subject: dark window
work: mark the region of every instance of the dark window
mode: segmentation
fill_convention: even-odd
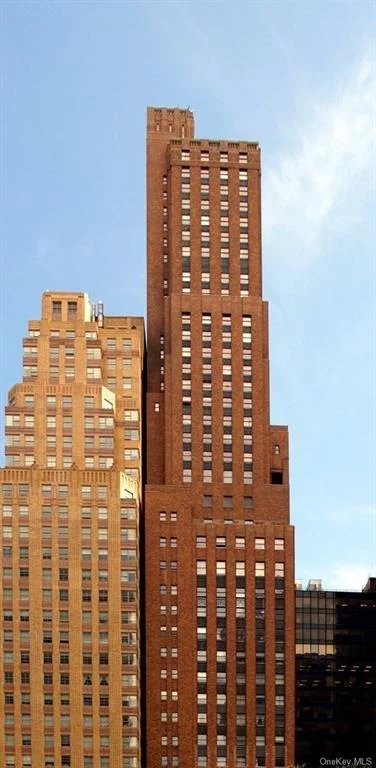
[[[271,483],[274,484],[283,484],[283,472],[282,470],[278,470],[272,469],[271,472]]]
[[[68,316],[76,315],[77,311],[77,302],[75,301],[68,301]]]

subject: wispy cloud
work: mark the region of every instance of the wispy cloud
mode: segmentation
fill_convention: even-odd
[[[321,578],[325,589],[358,590],[362,588],[370,575],[376,576],[376,509],[372,503],[361,503],[346,506],[344,503],[336,508],[333,504],[318,511],[314,526],[310,528],[311,548],[316,551],[314,568],[312,565],[309,550],[305,551],[304,556],[300,558],[300,566],[296,576],[305,582],[312,577]],[[297,540],[298,548],[303,547],[304,533],[303,524],[298,524],[297,529]]]
[[[331,507],[324,511],[326,519],[336,522],[344,524],[348,523],[352,524],[357,520],[368,521],[370,526],[374,525],[376,521],[376,507],[372,504],[363,503],[349,506],[350,507],[345,507],[335,508]]]
[[[329,564],[323,564],[312,573],[312,568],[307,572],[303,572],[303,579],[301,574],[297,574],[296,580],[301,582],[304,589],[311,578],[316,578],[320,579],[324,590],[354,591],[361,591],[366,584],[369,577],[376,574],[370,571],[366,566],[358,561],[352,561],[349,559],[348,563],[344,560]]]
[[[346,83],[341,83],[326,101],[321,101],[303,121],[295,127],[296,147],[277,156],[268,163],[264,175],[264,226],[266,245],[279,243],[278,252],[284,251],[283,258],[289,258],[293,263],[304,266],[310,263],[314,257],[324,228],[340,203],[359,178],[369,170],[370,165],[375,163],[376,72],[376,58],[370,54],[363,57]]]
[[[324,576],[323,584],[323,588],[328,589],[334,589],[354,591],[361,590],[365,585],[370,574],[364,565],[357,563],[350,562],[348,563],[337,563],[328,568],[327,572]]]

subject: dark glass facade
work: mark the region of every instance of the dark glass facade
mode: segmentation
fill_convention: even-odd
[[[296,590],[296,762],[310,768],[333,764],[336,759],[352,759],[353,765],[366,766],[376,766],[376,579],[370,579],[366,588],[361,592],[304,591]]]

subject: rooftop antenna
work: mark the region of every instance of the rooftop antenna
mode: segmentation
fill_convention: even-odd
[[[98,301],[98,323],[99,327],[103,327],[104,313],[103,305],[103,301]]]

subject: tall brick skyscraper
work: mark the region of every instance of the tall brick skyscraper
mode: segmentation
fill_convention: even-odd
[[[6,468],[0,470],[1,537],[0,642],[0,768],[140,768],[139,603],[139,513],[141,408],[144,331],[142,318],[105,316],[101,304],[93,308],[84,293],[47,293],[43,295],[41,320],[31,321],[23,345],[23,381],[11,388],[6,409]]]
[[[186,110],[149,108],[147,118],[148,332],[146,542],[146,646],[147,768],[166,766],[247,768],[289,766],[294,760],[294,625],[293,530],[289,523],[289,477],[287,428],[269,424],[268,312],[261,291],[261,235],[260,150],[257,143],[195,140],[193,114]]]

